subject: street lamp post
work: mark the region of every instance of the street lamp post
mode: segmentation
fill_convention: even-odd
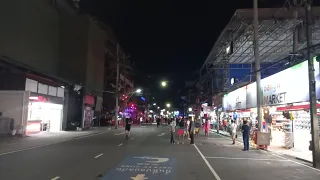
[[[305,8],[306,26],[306,30],[305,28],[306,33],[308,62],[309,87],[310,108],[311,126],[311,134],[312,138],[310,146],[312,151],[312,157],[313,167],[320,169],[320,148],[319,143],[320,145],[319,134],[319,128],[317,112],[316,104],[317,106],[316,89],[316,84],[314,73],[314,63],[312,51],[312,19],[311,2],[310,0],[306,0],[305,3]]]
[[[130,96],[126,99],[125,103],[124,114],[125,116],[125,111],[127,108],[127,104],[130,99],[134,93],[140,93],[143,91],[141,89],[137,89],[137,90],[130,93],[129,92]]]

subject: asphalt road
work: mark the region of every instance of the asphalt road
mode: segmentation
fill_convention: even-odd
[[[287,179],[294,180],[300,179],[305,180],[320,180],[320,172],[304,164],[277,156],[270,153],[257,150],[251,150],[247,152],[241,151],[241,144],[231,145],[230,140],[225,137],[218,135],[211,134],[211,138],[207,139],[196,139],[196,146],[187,144],[189,143],[172,145],[169,142],[169,131],[164,127],[159,130],[150,126],[148,127],[133,127],[131,136],[129,140],[124,139],[123,129],[107,133],[78,139],[70,141],[4,155],[0,155],[0,180],[54,180],[58,179],[65,180],[170,180],[178,179],[185,180],[207,180],[211,179],[215,180],[281,180]]]

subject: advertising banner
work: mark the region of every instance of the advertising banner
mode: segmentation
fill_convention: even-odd
[[[308,63],[309,62],[305,61],[301,63],[280,72],[270,76],[261,80],[262,104],[264,106],[285,104],[290,103],[305,102],[309,101]],[[246,107],[248,108],[257,107],[256,87],[256,83],[253,83],[247,86],[246,97]],[[317,99],[320,99],[320,82],[319,63],[315,62],[315,71],[316,85]]]
[[[257,97],[256,82],[252,83],[246,86],[246,108],[253,108],[257,107]]]
[[[246,109],[246,87],[241,87],[243,88],[240,88],[227,94],[223,97],[223,106],[224,110],[231,111],[241,109]]]

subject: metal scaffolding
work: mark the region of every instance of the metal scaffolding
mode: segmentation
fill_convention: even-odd
[[[229,81],[229,64],[247,64],[252,66],[254,62],[253,41],[253,9],[240,9],[236,10],[230,21],[220,35],[213,47],[205,62],[200,70],[200,82],[205,80],[212,75],[220,81],[221,90],[227,90]],[[294,41],[293,39],[295,30],[297,33],[297,42],[296,50],[300,53],[304,53],[306,48],[305,23],[305,12],[303,8],[291,7],[287,7],[283,8],[259,8],[259,49],[261,61],[261,66],[268,66],[286,58],[292,56]],[[320,51],[320,7],[313,7],[312,18],[313,18],[312,33],[312,43],[314,46],[314,53],[319,55]],[[298,17],[293,16],[296,11],[298,15]],[[227,53],[228,49],[230,51],[231,48],[231,53]]]

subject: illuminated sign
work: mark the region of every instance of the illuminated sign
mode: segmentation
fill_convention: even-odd
[[[39,102],[48,102],[49,101],[48,98],[47,98],[43,96],[31,96],[30,95],[29,100],[33,100]]]

